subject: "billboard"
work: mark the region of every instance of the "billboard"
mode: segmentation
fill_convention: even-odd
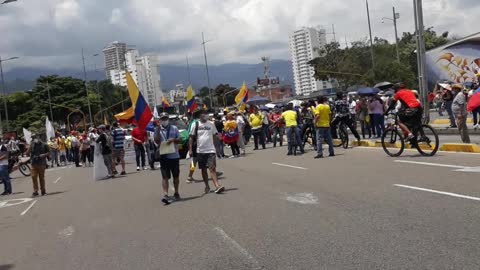
[[[480,71],[480,33],[478,33],[454,42],[429,51],[426,54],[426,69],[429,87],[433,85],[437,82],[446,80],[451,82],[458,83],[473,82],[476,78],[475,74]]]

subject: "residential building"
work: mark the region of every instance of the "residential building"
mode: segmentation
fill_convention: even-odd
[[[327,42],[326,37],[326,30],[321,28],[302,27],[304,28],[293,32],[290,36],[290,47],[292,62],[293,76],[294,74],[295,90],[297,95],[308,95],[313,92],[323,89],[332,88],[332,84],[327,81],[317,81],[314,76],[315,73],[314,68],[307,63],[320,55],[318,50],[325,46]]]
[[[170,102],[183,102],[186,96],[186,92],[185,88],[183,84],[177,84],[175,87],[175,89],[169,91],[168,100]]]
[[[106,75],[108,79],[111,79],[110,75],[111,75],[110,71],[113,70],[123,70],[125,66],[125,55],[127,51],[127,44],[116,41],[114,41],[114,42],[110,44],[102,50],[104,54]]]

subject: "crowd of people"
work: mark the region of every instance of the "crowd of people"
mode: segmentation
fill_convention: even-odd
[[[355,98],[339,92],[335,100],[324,96],[295,105],[291,103],[280,105],[270,108],[263,106],[249,106],[248,111],[226,109],[223,113],[211,115],[201,109],[189,114],[187,133],[189,138],[186,145],[190,167],[188,174],[187,183],[193,183],[193,173],[198,165],[205,185],[204,193],[210,193],[209,173],[216,193],[221,193],[226,189],[218,182],[217,159],[242,157],[246,152],[246,145],[253,139],[253,151],[267,148],[268,143],[274,148],[284,146],[285,136],[287,144],[286,155],[305,154],[305,144],[310,144],[316,152],[315,159],[323,158],[323,143],[327,144],[329,157],[335,156],[333,140],[339,137],[337,130],[340,125],[345,125],[359,142],[363,138],[379,138],[385,130],[384,116],[390,111],[398,111],[400,118],[400,127],[408,140],[413,136],[410,128],[421,122],[423,110],[416,91],[408,90],[404,84],[396,84],[392,95],[379,94]],[[74,163],[76,167],[97,167],[100,162],[94,163],[97,158],[103,159],[101,163],[107,179],[126,175],[125,148],[127,136],[131,136],[135,157],[137,171],[150,169],[155,169],[155,163],[159,161],[161,172],[165,203],[180,199],[179,186],[180,180],[179,147],[182,143],[179,129],[169,121],[170,117],[167,113],[162,113],[153,123],[153,129],[147,130],[137,127],[126,129],[116,122],[111,125],[101,125],[83,132],[73,131],[67,134],[57,133],[48,140],[42,140],[40,135],[33,135],[33,142],[28,147],[14,138],[0,144],[0,176],[6,188],[2,195],[11,195],[12,189],[7,167],[10,153],[14,150],[22,148],[22,152],[30,156],[32,166],[33,196],[46,195],[45,171],[48,167],[63,166]],[[464,128],[466,121],[466,95],[458,85],[453,85],[450,90],[445,86],[440,91],[449,91],[453,98],[450,111],[455,115],[460,130]],[[169,197],[169,181],[173,177],[174,197]],[[225,149],[231,149],[231,156],[225,155]],[[359,122],[361,135],[356,131]],[[447,98],[450,94],[440,93]],[[468,132],[464,141],[468,141]]]

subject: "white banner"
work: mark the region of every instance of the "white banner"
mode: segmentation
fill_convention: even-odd
[[[45,122],[46,131],[47,141],[51,140],[50,139],[50,138],[55,137],[55,132],[52,124],[49,120],[47,116],[46,119],[46,124]]]
[[[23,132],[25,140],[27,143],[28,144],[30,145],[32,140],[32,133],[26,129],[24,128],[23,127]]]

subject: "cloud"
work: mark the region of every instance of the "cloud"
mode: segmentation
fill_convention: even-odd
[[[15,66],[80,67],[80,52],[83,47],[87,55],[98,53],[109,43],[116,40],[123,41],[136,46],[141,52],[158,54],[163,63],[183,63],[187,54],[193,63],[200,63],[204,60],[201,42],[202,31],[208,41],[206,45],[210,63],[242,62],[255,63],[264,55],[273,58],[289,59],[288,37],[290,32],[303,26],[324,26],[329,33],[335,23],[336,38],[344,43],[365,38],[369,35],[364,0],[311,0],[293,1],[257,0],[100,0],[52,0],[32,1],[21,0],[0,7],[0,46],[3,57],[16,56],[22,57],[17,61],[9,63],[7,69]],[[453,1],[441,0],[437,1],[424,1],[425,25],[434,27],[439,32],[448,31],[459,36],[467,35],[478,31],[475,22],[475,17],[480,11],[478,0],[461,0]],[[388,21],[381,23],[381,17],[392,17],[392,2],[401,16],[398,25],[399,33],[414,31],[412,0],[369,0],[373,34],[394,41],[393,25]],[[96,62],[99,67],[103,65],[101,57],[94,58],[88,57],[86,64]],[[328,39],[333,40],[333,35],[329,34]]]

